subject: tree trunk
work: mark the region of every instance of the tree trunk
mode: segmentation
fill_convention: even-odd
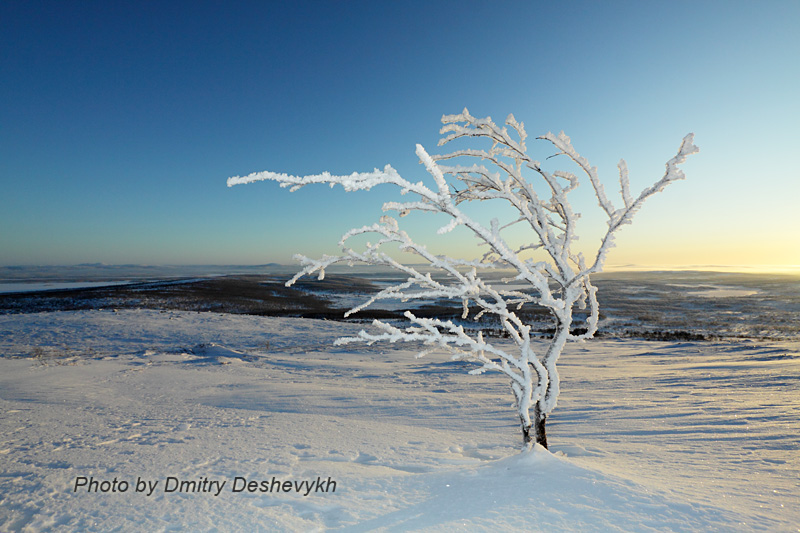
[[[547,439],[545,426],[546,420],[547,415],[541,413],[538,403],[534,410],[534,421],[533,423],[536,429],[535,433],[536,435],[536,442],[541,445],[546,449],[548,449]]]
[[[546,421],[546,415],[541,413],[538,403],[534,408],[532,424],[527,426],[523,423],[522,428],[524,442],[526,446],[532,446],[533,443],[539,444],[546,449],[548,448],[545,425]]]

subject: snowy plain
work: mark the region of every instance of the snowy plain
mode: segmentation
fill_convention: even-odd
[[[415,359],[414,346],[332,346],[336,337],[357,333],[360,325],[318,320],[135,309],[75,311],[0,316],[0,526],[2,531],[638,531],[800,531],[800,347],[796,341],[665,342],[604,339],[569,345],[561,359],[562,397],[548,425],[551,449],[520,453],[521,437],[510,406],[512,399],[503,376],[468,376],[469,364],[450,362],[445,355]],[[101,492],[115,480],[129,483],[126,492]],[[137,480],[154,489],[136,492]],[[275,490],[261,493],[262,481]]]

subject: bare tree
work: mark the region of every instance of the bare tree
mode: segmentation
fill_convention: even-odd
[[[547,448],[545,421],[556,405],[560,389],[556,363],[567,341],[592,338],[598,326],[598,303],[590,275],[601,271],[617,230],[630,222],[645,200],[685,175],[677,166],[697,150],[691,133],[684,138],[676,155],[667,162],[663,177],[635,197],[631,196],[626,161],[618,164],[622,205],[618,209],[606,195],[595,167],[577,153],[565,133],[538,136],[573,162],[588,179],[609,225],[597,249],[589,259],[572,251],[578,216],[566,196],[579,185],[579,177],[567,171],[549,171],[527,154],[525,126],[510,114],[502,128],[489,118],[476,119],[465,109],[461,114],[443,116],[440,146],[460,138],[477,137],[491,141],[488,149],[461,149],[447,154],[430,156],[420,144],[415,151],[436,185],[432,187],[405,180],[390,166],[372,172],[338,176],[327,173],[299,177],[265,171],[228,179],[228,186],[270,179],[293,191],[312,183],[341,184],[347,191],[368,190],[379,184],[393,184],[414,197],[411,201],[384,203],[383,211],[397,211],[401,217],[413,211],[447,214],[450,222],[438,230],[441,235],[463,225],[489,249],[478,259],[464,260],[432,253],[401,230],[396,219],[384,215],[377,224],[349,230],[339,241],[343,254],[314,260],[297,254],[303,269],[287,282],[287,287],[303,276],[316,273],[321,280],[327,267],[335,263],[385,265],[407,276],[405,281],[384,289],[344,315],[353,314],[382,299],[412,300],[445,298],[462,300],[464,320],[476,308],[475,319],[491,314],[515,344],[515,350],[504,349],[503,343],[489,342],[480,330],[468,331],[451,320],[418,317],[411,311],[404,312],[409,324],[402,329],[376,319],[377,334],[362,330],[357,337],[337,339],[336,343],[421,342],[427,347],[419,357],[441,347],[453,354],[453,359],[470,360],[480,365],[470,372],[476,375],[492,369],[509,377],[525,444],[538,443]],[[537,305],[550,311],[555,329],[545,352],[535,353],[532,342],[532,326],[520,316],[521,307]],[[503,224],[495,217],[487,227],[471,217],[461,208],[467,202],[501,199],[513,208],[514,216]],[[422,259],[427,269],[401,263],[383,250],[389,243]],[[530,242],[512,246],[507,229],[522,224],[530,236]],[[352,237],[366,234],[377,234],[377,240],[356,251],[347,244]],[[499,282],[488,282],[486,272],[510,269],[514,274]],[[541,198],[523,172],[542,182],[549,197]],[[574,309],[581,309],[582,328],[572,328]],[[474,162],[470,166],[441,164],[449,160]],[[425,269],[447,274],[435,278]]]

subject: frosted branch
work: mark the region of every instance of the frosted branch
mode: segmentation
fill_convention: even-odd
[[[462,321],[475,309],[474,321],[490,314],[516,346],[514,354],[485,339],[482,332],[471,333],[450,320],[417,317],[409,310],[404,315],[409,325],[402,329],[377,320],[372,323],[379,333],[360,332],[356,337],[340,338],[336,343],[422,342],[419,357],[441,348],[451,353],[453,358],[471,361],[478,365],[470,373],[501,372],[509,377],[525,435],[531,427],[529,411],[534,405],[543,416],[555,409],[560,388],[556,364],[566,341],[590,339],[598,329],[599,307],[590,274],[601,271],[617,231],[630,222],[646,199],[685,176],[679,166],[697,150],[691,133],[684,138],[675,156],[667,162],[663,177],[634,197],[630,190],[629,172],[624,159],[618,163],[621,208],[617,208],[606,194],[596,168],[576,151],[568,135],[548,133],[537,138],[548,142],[577,167],[579,175],[586,175],[599,205],[607,218],[607,230],[589,262],[581,253],[572,253],[580,214],[573,211],[568,196],[582,181],[575,173],[565,170],[547,171],[527,153],[525,126],[510,114],[501,127],[488,118],[475,118],[465,109],[459,114],[442,116],[440,146],[475,138],[487,142],[484,148],[462,148],[432,156],[419,144],[415,152],[426,170],[429,184],[405,180],[390,165],[369,172],[335,175],[325,172],[304,177],[266,171],[228,178],[227,186],[272,180],[293,191],[312,184],[340,185],[347,191],[367,190],[386,183],[413,197],[406,202],[385,201],[383,211],[395,211],[402,217],[412,212],[441,213],[449,220],[437,230],[441,236],[463,226],[488,250],[478,259],[464,260],[430,252],[401,229],[395,217],[383,216],[378,223],[348,230],[340,239],[341,255],[324,255],[319,260],[297,255],[302,269],[286,283],[291,285],[304,275],[324,278],[326,269],[337,263],[383,265],[403,274],[406,278],[380,290],[345,313],[347,317],[383,300],[415,301],[444,298],[462,303]],[[531,328],[517,313],[525,304],[542,306],[550,312],[556,329],[546,352],[537,355],[531,347]],[[487,228],[466,211],[473,201],[500,200],[516,211],[509,221],[493,218]],[[383,248],[388,244],[445,276],[437,279],[420,267],[401,263]],[[510,268],[514,275],[495,284],[486,282],[485,271]],[[571,334],[574,307],[586,314],[584,334]],[[512,245],[507,238],[510,227],[529,229],[531,238]],[[376,236],[359,249],[350,246],[351,238],[367,235]],[[550,198],[539,197],[530,176],[539,181]],[[541,260],[523,259],[521,254],[534,250]],[[525,289],[508,287],[508,283],[523,284]]]

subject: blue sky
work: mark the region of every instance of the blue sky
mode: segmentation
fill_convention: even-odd
[[[621,235],[608,263],[649,266],[724,265],[746,268],[800,266],[800,170],[793,164],[798,144],[800,68],[800,2],[790,1],[550,2],[33,2],[11,1],[0,4],[0,197],[0,265],[104,263],[171,264],[233,264],[290,263],[293,253],[335,252],[337,238],[347,229],[376,221],[388,191],[351,194],[321,186],[291,193],[270,182],[226,188],[226,177],[265,169],[295,174],[364,171],[390,163],[407,178],[426,179],[413,150],[416,142],[436,153],[440,115],[468,107],[473,114],[502,120],[512,111],[532,136],[565,130],[580,153],[598,166],[610,192],[616,190],[616,162],[623,156],[628,162],[636,191],[658,179],[686,133],[693,132],[702,151],[684,165],[688,178],[651,200]],[[575,199],[587,225],[584,245],[596,244],[596,205],[581,197]],[[528,141],[529,149],[549,155],[544,144]],[[457,241],[443,246],[457,253],[469,245]],[[428,222],[410,221],[411,230]]]

